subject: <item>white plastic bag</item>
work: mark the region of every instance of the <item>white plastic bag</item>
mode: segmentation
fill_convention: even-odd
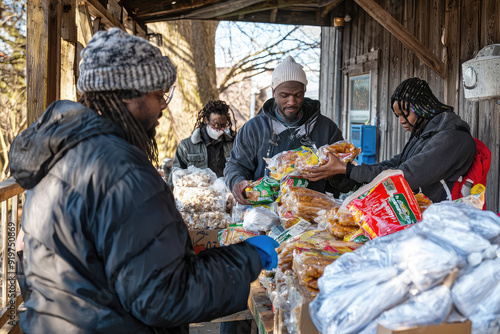
[[[461,276],[455,283],[452,288],[452,295],[453,301],[458,310],[464,315],[468,317],[472,314],[476,306],[483,300],[485,296],[491,293],[500,280],[500,259],[498,258],[492,260],[486,260],[467,274]]]
[[[246,230],[254,232],[267,231],[271,229],[271,227],[279,224],[279,216],[275,213],[264,207],[255,207],[248,211],[244,214],[243,227]]]
[[[489,293],[486,296],[476,307],[473,312],[470,316],[470,320],[472,321],[472,334],[496,334],[500,333],[500,283],[498,283],[494,289]]]

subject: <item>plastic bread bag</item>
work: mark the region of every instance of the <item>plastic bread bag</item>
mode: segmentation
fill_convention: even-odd
[[[316,220],[314,221],[324,228],[329,224],[338,224],[342,226],[351,227],[358,227],[358,226],[352,214],[339,212],[340,204],[337,206],[335,206],[330,209],[326,210],[325,209],[318,211]]]
[[[370,183],[362,187],[345,199],[340,210],[348,209],[353,215],[360,226],[365,231],[367,236],[371,239],[387,235],[402,230],[415,223],[423,219],[416,200],[411,189],[403,176],[403,172],[399,170],[386,170],[381,173]]]
[[[318,283],[320,292],[310,304],[309,309],[311,317],[315,325],[320,332],[326,333],[331,323],[335,322],[345,309],[355,301],[358,297],[363,295],[369,299],[367,292],[381,283],[392,279],[397,276],[397,270],[394,268],[382,268],[363,271],[349,272],[345,272],[339,275],[333,276],[327,274],[327,270],[346,255],[350,255],[355,253],[346,253],[331,265],[326,267],[324,275],[318,280]]]
[[[420,209],[422,213],[434,203],[422,193],[420,192],[416,194],[415,195],[415,199],[416,199]]]
[[[312,190],[306,188],[290,186],[287,193],[282,196],[282,205],[285,210],[312,223],[314,223],[319,211],[323,210],[327,210],[334,207],[338,207],[339,203],[332,198],[325,194]]]
[[[350,234],[345,235],[343,240],[347,242],[365,243],[365,242],[369,241],[369,238],[367,237],[366,236],[363,229],[360,228]]]
[[[299,175],[294,175],[294,173],[290,173],[292,174],[286,176],[280,181],[280,185],[279,196],[276,202],[281,203],[281,197],[287,193],[290,186],[307,188],[309,181]]]
[[[295,248],[293,252],[293,269],[297,275],[299,279],[305,277],[320,278],[323,274],[325,267],[333,262],[341,256],[341,253],[328,252],[320,250],[315,249],[299,248]]]
[[[370,289],[358,291],[357,298],[345,309],[339,314],[337,314],[336,319],[329,324],[327,333],[357,333],[369,324],[379,315],[386,310],[406,299],[408,295],[410,282],[406,273],[404,272],[396,277],[385,282],[370,287]]]
[[[218,232],[218,241],[221,246],[226,246],[238,243],[243,241],[251,237],[259,235],[259,233],[248,231],[240,227],[229,227],[225,229]]]
[[[332,144],[328,145],[321,146],[318,150],[319,161],[323,166],[328,160],[327,153],[331,153],[338,157],[342,161],[346,163],[351,162],[361,153],[361,148],[355,147],[355,145],[348,141],[344,140],[343,141],[339,141]]]
[[[209,168],[201,169],[190,165],[187,169],[173,168],[172,175],[172,179],[174,188],[178,186],[185,187],[207,187],[213,184],[217,177],[215,173],[211,170]]]
[[[270,177],[266,176],[248,185],[245,189],[245,197],[249,199],[252,204],[270,203],[275,201],[279,194],[279,182]]]
[[[450,313],[453,305],[451,295],[450,288],[453,283],[454,277],[458,270],[454,269],[448,276],[443,284],[441,284],[429,290],[423,292],[407,301],[388,310],[383,313],[377,318],[375,322],[382,325],[387,328],[395,331],[409,328],[417,326],[436,325],[444,322]]]
[[[264,158],[267,164],[267,168],[271,177],[279,181],[287,175],[293,172],[302,170],[304,168],[310,166],[315,166],[319,164],[319,160],[315,152],[310,148],[303,146],[302,147],[292,150],[281,152],[270,158]]]
[[[476,307],[473,312],[469,317],[472,322],[472,334],[496,334],[500,333],[500,283],[498,283],[494,289],[489,293],[485,297]]]
[[[493,260],[486,260],[484,261],[470,272],[458,278],[452,288],[452,295],[453,301],[460,313],[468,317],[473,313],[476,307],[487,295],[491,293],[500,280],[500,257]]]
[[[272,226],[279,224],[279,218],[277,214],[264,207],[255,207],[245,213],[244,218],[243,227],[245,230],[253,232],[266,231],[270,230]]]
[[[402,271],[404,270],[408,271],[411,281],[419,291],[424,291],[442,282],[450,272],[452,270],[460,265],[460,260],[458,255],[451,249],[446,249],[422,236],[417,235],[409,238],[395,247],[394,251],[391,250],[394,255],[394,266]]]

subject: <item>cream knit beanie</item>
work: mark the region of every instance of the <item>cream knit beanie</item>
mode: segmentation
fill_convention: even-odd
[[[162,56],[160,49],[140,37],[131,35],[117,28],[112,28],[106,31],[99,31],[92,38],[86,47],[81,52],[82,60],[80,64],[80,75],[77,85],[78,89],[81,93],[103,91],[128,90],[134,90],[144,93],[169,89],[176,79],[176,68],[167,56]]]
[[[295,81],[303,83],[306,86],[308,82],[302,65],[297,64],[292,56],[288,56],[282,63],[278,64],[272,74],[272,82],[271,87],[273,91],[281,84],[285,82],[291,81]]]

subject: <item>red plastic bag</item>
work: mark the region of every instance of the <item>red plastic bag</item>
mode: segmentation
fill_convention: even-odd
[[[357,191],[344,200],[341,210],[346,208],[354,215],[355,219],[367,236],[371,239],[382,236],[388,235],[406,228],[422,219],[422,215],[416,199],[410,187],[403,176],[403,172],[399,170],[386,170],[377,176],[374,180]]]

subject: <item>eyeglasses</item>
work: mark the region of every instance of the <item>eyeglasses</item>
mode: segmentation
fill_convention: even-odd
[[[167,105],[169,104],[173,97],[175,89],[175,86],[172,86],[169,91],[164,92],[163,97]]]
[[[227,122],[226,124],[214,123],[209,123],[210,126],[216,130],[225,130],[227,127]]]

